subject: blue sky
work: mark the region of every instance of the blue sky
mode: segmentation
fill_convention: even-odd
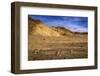
[[[88,30],[88,17],[83,17],[69,16],[53,16],[39,15],[31,15],[32,18],[38,20],[42,21],[43,23],[49,26],[56,26],[54,27],[59,26],[61,26],[66,28],[74,32],[87,32]]]

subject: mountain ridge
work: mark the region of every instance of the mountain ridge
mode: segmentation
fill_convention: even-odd
[[[41,21],[39,20],[33,19],[29,17],[28,21],[29,19],[28,23],[29,27],[28,25],[28,30],[29,34],[37,35],[46,36],[53,36],[58,37],[63,36],[67,36],[75,34],[79,34],[83,35],[88,33],[84,32],[73,32],[68,29],[65,28],[61,26],[53,27],[55,26],[50,27],[45,24]]]

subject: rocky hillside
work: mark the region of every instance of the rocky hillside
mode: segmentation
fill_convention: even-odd
[[[29,23],[28,28],[29,32],[28,30],[29,34],[37,35],[48,36],[54,36],[58,37],[62,35],[58,32],[49,27],[40,21],[39,20],[29,19],[28,25]]]
[[[46,25],[42,22],[39,20],[37,20],[29,18],[28,21],[29,19],[28,24],[28,30],[29,34],[34,35],[47,36],[61,37],[62,36],[71,36],[75,34],[79,34],[83,35],[84,34],[88,34],[86,33],[73,32],[65,28],[60,26],[56,27],[50,27]]]

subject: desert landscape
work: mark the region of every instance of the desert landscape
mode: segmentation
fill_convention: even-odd
[[[72,31],[61,26],[55,26],[57,27],[53,26],[51,27],[45,24],[40,20],[32,19],[30,16],[28,19],[28,60],[48,60],[63,59],[72,59],[83,58],[87,58],[88,56],[88,41],[87,43],[88,38],[87,37],[88,33],[86,32],[72,32]]]

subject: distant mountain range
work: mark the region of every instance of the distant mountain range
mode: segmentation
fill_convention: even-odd
[[[28,33],[31,34],[35,35],[48,36],[60,37],[61,36],[67,36],[77,34],[82,34],[80,35],[87,34],[87,32],[73,32],[68,29],[67,29],[64,27],[59,26],[55,27],[54,26],[50,27],[49,26],[44,24],[42,21],[33,19],[30,17],[29,16],[28,23]]]

